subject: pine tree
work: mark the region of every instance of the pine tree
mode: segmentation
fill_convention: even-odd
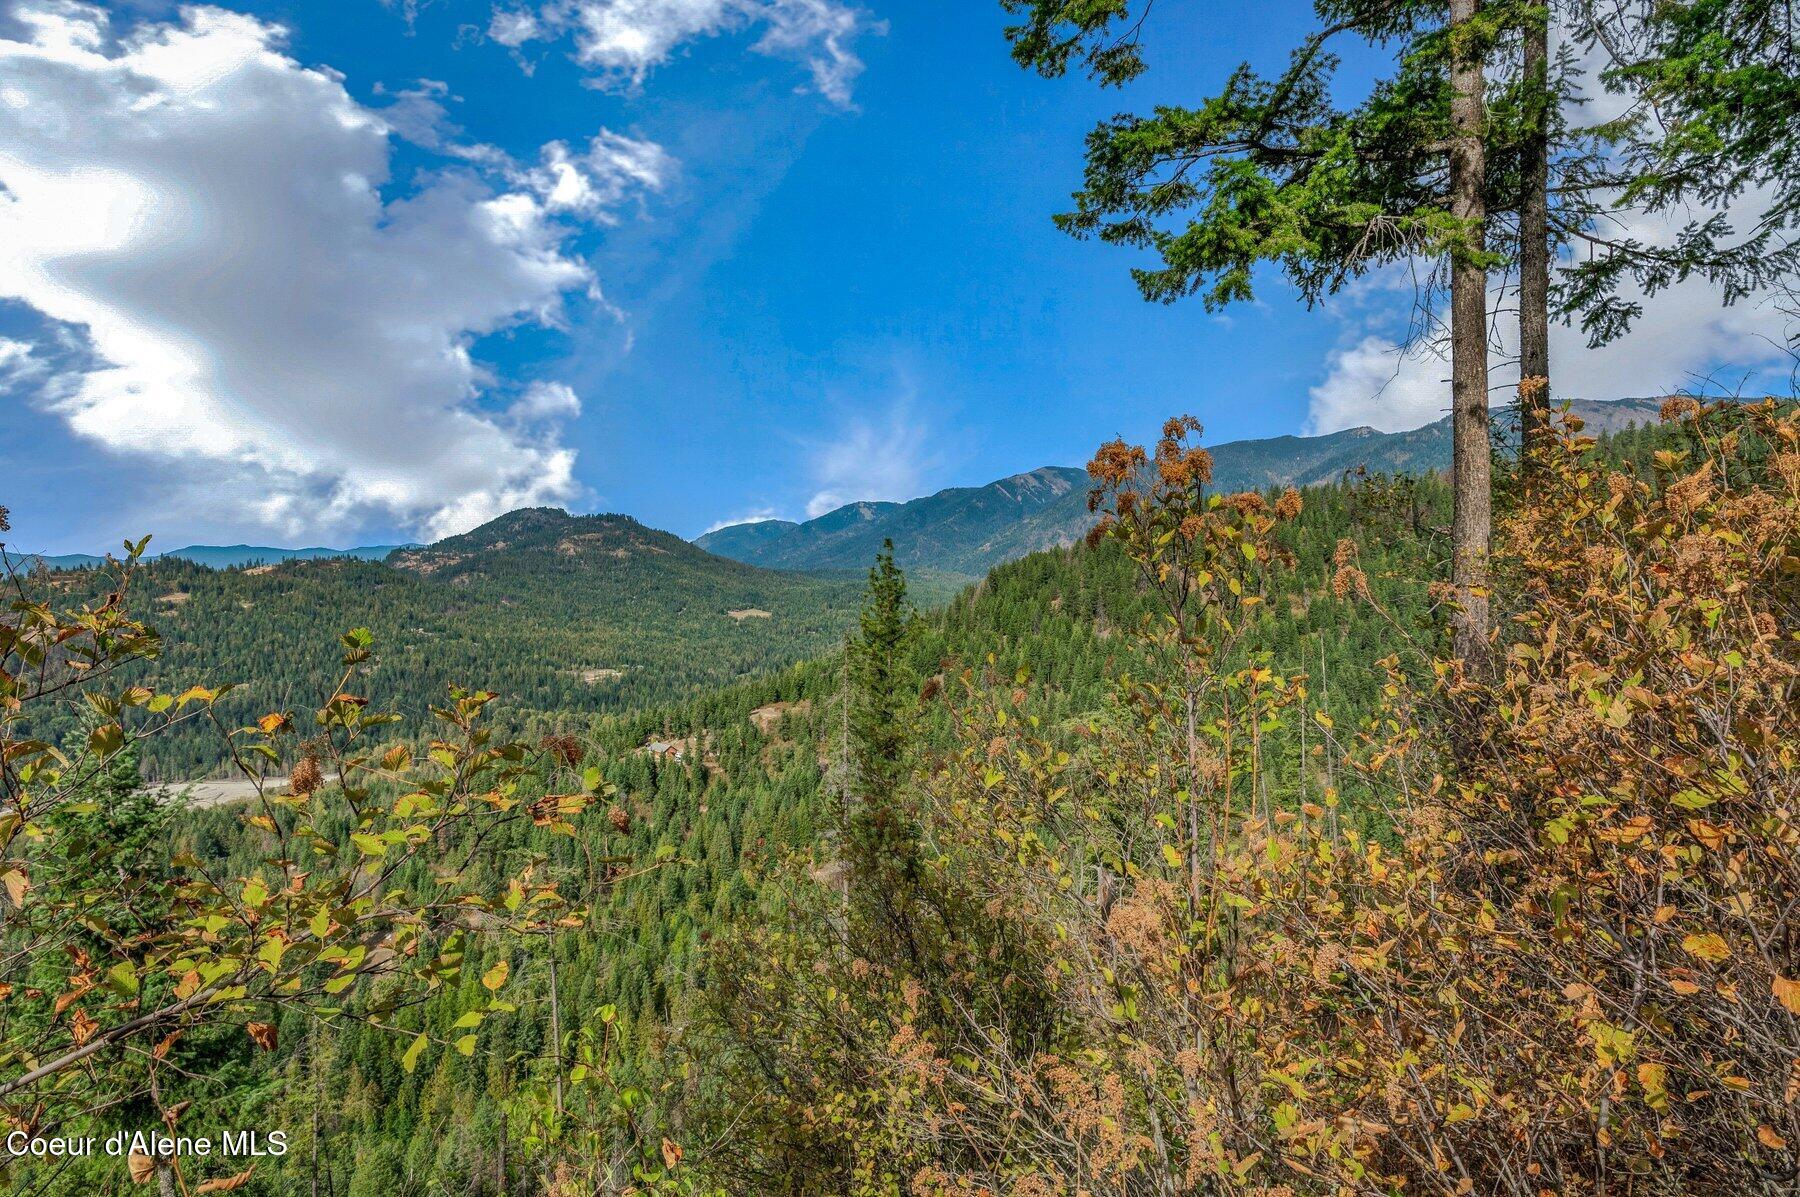
[[[908,599],[904,572],[895,564],[892,541],[886,541],[869,574],[867,595],[856,635],[846,650],[847,697],[846,736],[848,797],[846,847],[853,874],[874,884],[897,868],[909,873],[916,863],[914,835],[902,792],[909,770],[917,701],[911,650],[920,632],[920,619]]]
[[[1613,171],[1599,183],[1619,190],[1618,206],[1651,213],[1696,212],[1669,244],[1653,244],[1606,229],[1577,234],[1591,252],[1569,272],[1559,295],[1564,312],[1579,312],[1592,345],[1620,336],[1642,312],[1642,302],[1619,291],[1627,279],[1648,296],[1696,274],[1713,283],[1727,303],[1791,283],[1800,259],[1800,46],[1800,7],[1792,0],[1575,0],[1576,28],[1583,43],[1601,46],[1609,62],[1601,77],[1609,87],[1635,101],[1614,135],[1620,145]],[[1747,200],[1760,204],[1749,221],[1735,220],[1724,209]]]
[[[1283,72],[1265,77],[1244,64],[1196,107],[1161,105],[1150,116],[1118,115],[1089,134],[1084,185],[1057,224],[1072,235],[1152,251],[1161,262],[1133,273],[1145,298],[1165,303],[1198,294],[1210,309],[1251,298],[1258,267],[1276,265],[1312,304],[1372,270],[1398,262],[1430,263],[1448,279],[1454,458],[1452,583],[1457,587],[1456,652],[1476,660],[1486,648],[1491,505],[1488,382],[1488,272],[1505,259],[1490,242],[1490,212],[1498,207],[1489,196],[1489,66],[1498,44],[1521,20],[1514,0],[1452,0],[1446,5],[1410,0],[1320,0],[1320,27],[1297,46]],[[1118,0],[1079,4],[1059,0],[1000,0],[1023,20],[1008,30],[1016,61],[1047,76],[1061,75],[1076,61],[1102,84],[1119,86],[1146,72],[1140,38],[1152,5]],[[1395,69],[1354,106],[1339,101],[1338,44],[1347,39],[1393,50]]]

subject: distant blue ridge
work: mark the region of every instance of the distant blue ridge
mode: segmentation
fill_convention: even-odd
[[[381,560],[397,549],[419,547],[414,544],[378,545],[341,549],[324,547],[287,548],[239,544],[224,546],[192,545],[149,556],[179,559],[215,569],[275,564],[292,560],[308,560],[348,557],[366,560]],[[72,569],[103,565],[106,557],[78,553],[60,555],[20,554],[13,556],[15,561],[41,563],[49,569]]]

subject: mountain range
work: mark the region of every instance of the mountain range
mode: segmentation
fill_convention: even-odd
[[[694,542],[711,553],[772,569],[809,571],[866,568],[885,540],[892,540],[898,563],[979,577],[997,564],[1080,539],[1094,522],[1086,504],[1090,481],[1084,469],[1048,466],[979,487],[953,488],[907,502],[856,502],[804,523],[775,520],[729,526],[703,535]],[[1229,442],[1212,446],[1215,489],[1225,492],[1330,483],[1361,467],[1373,473],[1399,474],[1447,469],[1451,460],[1451,421],[1448,417],[1417,429],[1390,434],[1363,427],[1313,437],[1289,436]],[[1575,401],[1571,407],[1591,432],[1612,432],[1657,421],[1662,397],[1599,402]]]
[[[773,520],[731,525],[700,536],[691,544],[713,556],[772,570],[814,573],[866,569],[886,540],[893,540],[898,563],[914,571],[933,571],[939,592],[957,581],[980,577],[997,564],[1079,540],[1094,523],[1087,508],[1088,478],[1083,468],[1047,466],[976,487],[951,488],[905,502],[857,501],[806,522]],[[1214,458],[1214,486],[1222,491],[1328,484],[1359,468],[1390,474],[1447,469],[1451,458],[1451,423],[1448,417],[1421,428],[1389,434],[1365,426],[1319,436],[1285,436],[1234,441],[1208,447]],[[527,509],[434,545],[376,545],[351,548],[191,545],[157,555],[217,569],[270,566],[297,560],[345,558],[456,571],[445,562],[497,527],[519,535],[551,518],[627,520],[624,516],[574,517],[547,509]],[[1662,396],[1608,401],[1573,401],[1572,408],[1591,431],[1610,432],[1657,421]],[[25,556],[53,570],[98,566],[105,558],[86,554]],[[654,551],[678,553],[689,546],[674,536],[628,521],[656,541]]]
[[[237,544],[224,546],[192,545],[151,555],[151,559],[163,558],[187,561],[210,568],[253,567],[295,560],[350,558],[365,560],[382,560],[397,549],[415,547],[411,545],[375,545],[342,549],[322,547],[290,548]],[[51,570],[88,568],[105,564],[105,556],[78,553],[58,555],[28,554],[23,559],[28,565],[39,564]]]

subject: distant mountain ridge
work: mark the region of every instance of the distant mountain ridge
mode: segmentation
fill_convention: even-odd
[[[858,502],[803,523],[776,521],[728,526],[699,537],[694,543],[712,553],[768,568],[808,571],[865,568],[885,540],[893,540],[897,560],[903,567],[939,569],[979,577],[995,565],[1080,539],[1095,522],[1087,508],[1088,478],[1084,469],[1048,466],[979,487],[953,488],[907,502]],[[1451,421],[1448,417],[1417,429],[1392,433],[1361,427],[1313,437],[1291,436],[1235,441],[1207,447],[1214,458],[1214,487],[1223,492],[1331,483],[1358,467],[1389,474],[1448,469],[1451,459]],[[1657,421],[1663,397],[1572,402],[1572,410],[1594,432],[1610,432]]]
[[[323,547],[287,548],[239,544],[226,546],[194,545],[149,555],[153,558],[179,559],[216,569],[277,564],[291,560],[311,560],[347,557],[365,560],[382,560],[397,549],[414,547],[410,545],[377,545],[340,549]],[[86,568],[105,564],[105,556],[78,553],[61,555],[25,554],[18,558],[28,563],[39,563],[52,570]]]
[[[867,567],[885,539],[893,539],[903,563],[971,575],[985,573],[991,564],[1064,542],[1060,530],[1066,520],[1055,519],[1041,525],[1038,517],[1078,500],[1084,512],[1088,480],[1084,470],[1047,466],[977,488],[954,488],[905,503],[857,502],[800,525],[776,521],[725,528],[697,539],[696,545],[712,553],[771,568],[808,571]]]

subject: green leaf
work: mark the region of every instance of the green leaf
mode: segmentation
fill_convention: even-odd
[[[427,1041],[427,1037],[424,1033],[416,1037],[403,1055],[401,1062],[404,1071],[409,1074],[414,1071],[425,1048]]]
[[[139,989],[139,980],[135,970],[129,963],[120,962],[107,971],[107,983],[114,991],[124,996],[135,995]]]
[[[466,1057],[473,1055],[477,1040],[475,1035],[471,1034],[459,1038],[455,1042],[455,1050],[460,1054]]]
[[[120,751],[124,745],[124,735],[122,727],[116,723],[107,723],[96,728],[89,734],[88,745],[91,751],[102,757],[109,757]]]

